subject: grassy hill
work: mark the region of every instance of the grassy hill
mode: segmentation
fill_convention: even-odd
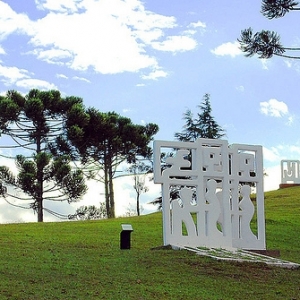
[[[291,270],[268,266],[258,263],[233,263],[216,261],[206,257],[201,257],[187,251],[161,250],[151,250],[151,248],[162,245],[162,217],[160,212],[145,216],[107,220],[78,222],[15,224],[0,225],[0,299],[130,299],[300,299],[300,269]],[[300,188],[296,187],[265,193],[267,250],[277,249],[281,251],[281,258],[300,263]],[[119,237],[122,223],[130,223],[133,227],[131,250],[119,250]]]

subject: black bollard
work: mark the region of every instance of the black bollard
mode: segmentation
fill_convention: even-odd
[[[120,234],[120,249],[130,249],[131,245],[130,236],[131,238],[131,233],[133,230],[132,226],[129,224],[122,224],[122,230]]]

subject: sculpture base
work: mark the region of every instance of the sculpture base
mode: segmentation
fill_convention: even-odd
[[[248,251],[256,253],[262,255],[278,258],[280,257],[280,250],[246,250]]]
[[[300,184],[299,183],[295,184],[297,183],[281,183],[279,186],[280,189],[287,188],[291,187],[300,186]]]

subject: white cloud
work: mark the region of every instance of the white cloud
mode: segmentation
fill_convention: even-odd
[[[263,147],[263,151],[264,165],[266,169],[269,169],[278,166],[276,167],[280,168],[280,165],[281,160],[285,159],[294,160],[299,160],[300,154],[300,150],[299,141],[298,143],[292,144],[280,144],[269,148]],[[280,169],[278,171],[279,174],[275,175],[280,178],[281,172],[280,174]],[[267,173],[270,177],[272,176],[272,172],[267,172]],[[279,182],[275,184],[279,186]]]
[[[237,86],[236,89],[237,91],[244,92],[245,89],[244,86],[240,85],[242,86]]]
[[[27,89],[31,89],[33,88],[37,89],[44,90],[58,89],[55,85],[46,81],[38,79],[23,79],[16,82],[16,86]]]
[[[175,18],[171,16],[165,16],[146,10],[141,0],[103,0],[99,1],[93,0],[35,0],[37,7],[47,12],[44,17],[37,20],[31,20],[24,14],[18,14],[11,9],[8,4],[0,2],[0,39],[5,38],[10,34],[17,32],[28,36],[30,40],[28,47],[32,46],[34,50],[26,53],[34,55],[39,59],[52,64],[62,64],[75,70],[86,70],[90,68],[99,73],[106,74],[113,74],[125,72],[136,72],[146,68],[154,69],[159,65],[152,50],[175,52],[190,51],[197,46],[196,40],[191,37],[195,32],[183,30],[181,34],[169,36],[165,34],[168,29],[173,29],[178,26]],[[190,23],[189,28],[205,28],[205,24],[201,22]]]
[[[292,62],[289,60],[284,60],[284,62],[288,68],[291,68],[292,66]]]
[[[37,55],[37,58],[51,64],[63,64],[65,60],[69,61],[72,56],[72,55],[69,51],[57,49],[45,50],[41,50],[35,49],[32,53]]]
[[[196,22],[194,22],[189,25],[189,27],[194,28],[200,28],[198,27],[202,28],[206,28],[206,24],[200,21]]]
[[[284,60],[284,62],[287,68],[293,69],[294,70],[298,73],[300,73],[300,65],[298,61],[290,60]]]
[[[6,53],[3,47],[0,45],[0,55],[6,54]]]
[[[291,147],[290,145],[290,150],[294,155],[299,156],[298,158],[299,160],[300,154],[300,146],[292,145]]]
[[[265,147],[263,149],[263,155],[264,159],[270,162],[273,162],[280,161],[280,155],[279,150],[275,147],[271,147],[273,148],[269,149]]]
[[[154,28],[151,30],[144,30],[140,29],[137,31],[137,35],[142,42],[146,44],[144,45],[151,45],[152,42],[157,40],[163,37],[164,35],[164,33],[162,29],[158,28]]]
[[[242,54],[242,52],[239,47],[239,43],[237,41],[233,43],[231,42],[225,43],[219,46],[212,50],[210,52],[218,56],[224,56],[228,55],[232,57],[234,57]]]
[[[295,116],[294,115],[290,115],[288,118],[287,123],[285,124],[289,125],[289,126],[293,124],[295,120]]]
[[[196,40],[188,36],[169,36],[165,41],[159,42],[154,42],[152,43],[152,47],[157,50],[163,51],[176,52],[181,52],[188,51],[192,50],[196,48],[197,44]]]
[[[6,37],[14,32],[22,33],[31,32],[31,25],[32,23],[28,17],[24,14],[19,14],[13,11],[8,4],[1,1],[0,2],[0,40],[2,40],[6,38]]]
[[[66,75],[62,74],[56,74],[56,76],[57,78],[68,79],[68,77]]]
[[[20,69],[16,67],[10,67],[4,66],[0,64],[0,78],[3,83],[7,86],[10,86],[15,85],[22,88],[29,89],[35,88],[44,90],[57,89],[57,87],[53,84],[43,80],[31,78],[31,74],[26,70],[24,69]]]
[[[68,12],[70,13],[78,11],[79,5],[82,1],[83,0],[59,0],[61,1],[53,0],[35,0],[35,2],[37,5],[38,9],[45,10],[49,10],[59,12]]]
[[[146,54],[144,49],[144,45],[138,43],[135,34],[127,25],[123,23],[119,16],[115,15],[114,6],[110,2],[104,1],[104,5],[99,2],[91,2],[92,4],[85,13],[79,14],[67,15],[50,13],[44,19],[40,19],[35,25],[36,33],[32,38],[31,42],[34,46],[43,47],[51,47],[51,50],[59,50],[65,53],[73,53],[66,65],[76,70],[85,70],[91,66],[97,72],[105,74],[112,74],[126,71],[135,72],[143,68],[150,67],[157,64],[156,59]]]
[[[183,33],[185,34],[183,35],[191,36],[197,33],[197,30],[189,29],[187,31],[186,29]]]
[[[200,21],[196,22],[194,22],[190,23],[187,27],[188,29],[183,31],[183,34],[189,36],[191,36],[199,32],[202,34],[204,34],[206,31],[206,24]]]
[[[82,81],[89,83],[90,83],[90,80],[87,79],[82,77],[75,76],[71,79]]]
[[[5,78],[1,80],[3,81],[6,86],[11,85],[15,83],[17,81],[21,79],[25,79],[30,77],[28,71],[24,69],[20,69],[16,67],[10,67],[4,66],[0,64],[0,77]]]
[[[271,99],[267,102],[261,102],[260,105],[260,112],[265,115],[275,117],[283,117],[283,116],[288,114],[288,107],[284,102],[276,100],[277,99]]]
[[[270,60],[266,59],[260,59],[260,60],[262,64],[262,66],[264,70],[268,70],[269,69],[268,66],[270,62]]]
[[[168,76],[168,73],[162,70],[155,70],[153,71],[147,75],[142,75],[141,78],[145,80],[157,80],[159,78],[164,78]]]
[[[264,171],[268,175],[264,176],[264,191],[270,191],[279,189],[279,186],[281,182],[281,168],[279,163],[278,165],[268,168],[267,167]]]
[[[115,188],[116,210],[116,216],[123,216],[128,210],[129,206],[136,207],[136,194],[133,188],[133,181],[132,177],[122,177],[115,180]],[[146,180],[146,184],[149,188],[148,192],[141,195],[141,201],[140,205],[145,209],[143,213],[148,213],[156,211],[157,206],[146,204],[160,195],[160,185],[155,184],[151,181]],[[123,200],[126,199],[126,201]]]

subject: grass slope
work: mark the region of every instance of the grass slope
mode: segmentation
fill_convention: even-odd
[[[240,263],[220,262],[184,251],[162,250],[151,250],[151,248],[162,245],[162,213],[155,213],[147,216],[96,221],[53,223],[9,224],[0,226],[0,299],[149,299],[300,299],[300,270],[288,270],[256,263]],[[299,187],[265,193],[267,248],[281,250],[281,258],[300,263],[300,242],[299,238],[300,226],[299,214],[300,210]],[[129,223],[133,225],[132,250],[119,250],[119,237],[122,223]]]

